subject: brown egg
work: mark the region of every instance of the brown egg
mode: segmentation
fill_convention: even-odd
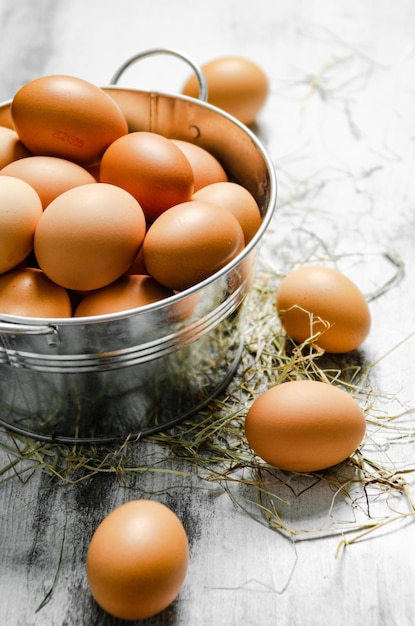
[[[147,275],[126,275],[121,277],[111,284],[91,292],[84,297],[79,304],[75,312],[75,317],[108,314],[133,309],[154,303],[173,295],[173,291],[166,288],[158,283],[151,277]]]
[[[17,178],[6,176],[0,176],[0,274],[13,268],[23,261],[33,248],[34,235],[36,227],[42,213],[42,207],[40,199],[35,190],[27,183]]]
[[[122,111],[127,121],[129,132],[142,131],[148,131],[151,125],[151,119],[149,119],[146,94],[140,91],[121,88],[112,86],[103,88],[110,97],[113,98]],[[144,101],[145,106],[142,105]]]
[[[241,224],[244,233],[246,245],[254,237],[261,224],[262,220],[259,208],[255,199],[249,191],[241,185],[233,182],[217,182],[202,188],[193,195],[193,200],[198,200],[211,202],[227,209],[232,212]]]
[[[65,191],[74,187],[95,182],[94,177],[83,167],[71,161],[57,157],[45,156],[30,156],[11,163],[0,170],[0,175],[7,175],[22,179],[32,186],[38,194],[42,204],[44,210],[52,200]]]
[[[66,290],[52,282],[40,269],[27,267],[12,270],[0,276],[0,313],[12,315],[42,318],[56,318],[71,317],[72,313],[71,301]]]
[[[166,506],[156,501],[146,500],[134,500],[117,507],[106,516],[94,532],[88,549],[86,561],[86,573],[91,594],[103,610],[118,618],[128,620],[142,620],[157,614],[167,608],[177,598],[185,579],[188,567],[189,551],[187,535],[182,523],[173,511]]]
[[[250,124],[254,122],[259,112],[265,104],[269,89],[268,80],[264,72],[254,61],[238,56],[225,56],[212,60],[201,67],[206,79],[208,88],[208,103],[218,107],[231,114],[245,124]],[[182,91],[184,95],[197,98],[199,94],[199,85],[196,75],[192,75],[186,83]]]
[[[177,139],[170,140],[181,149],[189,161],[192,167],[194,178],[194,193],[201,188],[212,183],[220,182],[228,180],[227,174],[221,164],[210,152],[199,146],[190,142]]]
[[[362,293],[350,279],[336,270],[323,266],[316,265],[303,267],[289,273],[281,282],[276,294],[276,308],[282,324],[286,332],[291,338],[300,343],[312,338],[316,345],[331,353],[339,353],[351,351],[359,347],[369,334],[371,319],[369,307]]]
[[[126,273],[129,275],[136,275],[134,274],[143,275],[148,275],[149,273],[145,265],[144,260],[143,247],[140,248],[132,264],[129,268]]]
[[[133,132],[113,142],[105,152],[101,160],[100,173],[100,181],[117,185],[130,192],[140,204],[145,214],[147,221],[152,222],[163,212],[174,205],[190,199],[194,188],[193,172],[190,163],[181,150],[172,141],[157,133],[145,132]]]
[[[18,90],[11,103],[11,114],[15,130],[26,147],[35,155],[57,156],[85,165],[97,161],[108,146],[115,140],[128,132],[128,126],[125,118],[115,101],[100,88],[82,79],[64,75],[50,75],[32,80]]]
[[[100,160],[86,166],[85,167],[85,168],[93,177],[95,181],[100,182],[100,177],[99,173],[100,167]]]
[[[40,267],[50,279],[67,289],[85,291],[97,289],[113,282],[129,269],[143,241],[146,226],[143,211],[133,196],[126,191],[113,185],[95,182],[70,189],[53,200],[41,216],[36,227],[34,243],[35,254]]]
[[[30,152],[29,151],[20,140],[16,132],[12,129],[0,126],[0,169],[13,162],[19,159],[30,156]]]
[[[345,391],[328,383],[309,380],[296,380],[277,385],[257,397],[247,413],[245,424],[245,433],[249,444],[256,454],[269,464],[283,470],[297,472],[312,472],[328,468],[343,461],[353,454],[364,438],[366,427],[364,413],[356,401]]]
[[[4,106],[0,106],[0,126],[3,127],[10,128],[8,129],[14,130],[13,122],[11,116],[10,106],[8,105],[2,105]]]
[[[149,228],[143,243],[144,262],[149,272],[157,281],[174,290],[181,291],[196,284],[210,276],[225,266],[243,250],[245,243],[242,229],[238,221],[231,212],[211,203],[196,201],[189,201],[175,206],[164,212]]]

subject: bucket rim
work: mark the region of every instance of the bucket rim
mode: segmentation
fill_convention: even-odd
[[[0,333],[16,331],[20,333],[25,332],[23,327],[27,326],[29,333],[41,334],[42,330],[38,327],[44,327],[43,331],[46,335],[51,329],[60,326],[85,326],[133,317],[138,315],[162,310],[196,294],[230,272],[236,267],[257,248],[265,233],[272,219],[276,209],[278,184],[274,165],[269,153],[253,130],[229,113],[210,103],[187,95],[155,90],[142,90],[113,83],[100,88],[106,91],[116,90],[120,91],[138,93],[150,96],[181,100],[211,111],[237,126],[251,140],[263,159],[269,179],[268,200],[265,212],[262,218],[260,226],[252,238],[239,254],[223,267],[205,279],[182,291],[156,302],[123,311],[91,316],[67,317],[33,317],[0,313]],[[0,103],[0,110],[12,104],[12,98]]]

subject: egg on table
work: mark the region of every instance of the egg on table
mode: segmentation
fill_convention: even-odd
[[[331,353],[339,353],[351,351],[358,348],[370,333],[371,317],[369,307],[361,291],[348,277],[335,269],[318,265],[309,265],[292,271],[283,278],[277,290],[276,299],[276,308],[282,325],[289,337],[300,343],[312,338],[314,342],[324,350]]]
[[[91,593],[98,604],[108,613],[120,619],[131,620],[146,619],[163,611],[176,599],[182,587],[187,573],[189,554],[188,538],[182,522],[170,508],[159,502],[151,500],[132,500],[121,505],[110,512],[99,525],[92,536],[87,553],[86,564],[87,579]]]
[[[259,457],[269,464],[282,470],[296,472],[312,472],[326,469],[345,460],[354,453],[363,440],[366,429],[366,423],[363,411],[354,398],[342,389],[331,384],[312,380],[294,380],[279,384],[269,389],[257,397],[249,409],[245,420],[245,435],[250,446]]]
[[[252,124],[256,119],[268,96],[269,86],[267,76],[259,65],[250,59],[238,56],[223,56],[212,60],[202,65],[201,69],[206,79],[208,90],[208,103],[218,107],[232,115],[245,124]],[[199,84],[196,76],[192,75],[185,84],[182,90],[184,95],[196,98],[199,96]]]

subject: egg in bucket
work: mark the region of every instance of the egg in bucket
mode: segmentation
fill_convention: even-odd
[[[158,302],[109,314],[53,318],[0,314],[0,424],[9,430],[41,440],[69,443],[105,443],[131,437],[145,436],[166,429],[199,411],[228,385],[236,371],[243,347],[244,304],[254,277],[256,257],[275,208],[277,191],[276,176],[269,156],[253,132],[231,115],[207,103],[207,85],[201,69],[188,57],[175,50],[153,49],[139,54],[126,62],[104,90],[119,104],[126,116],[129,132],[144,131],[191,143],[209,152],[223,167],[231,181],[245,187],[257,201],[262,220],[255,234],[230,262],[199,282]],[[200,86],[199,99],[188,96],[118,87],[118,79],[130,64],[146,56],[160,53],[177,56],[189,64],[198,78]],[[10,101],[0,105],[0,125],[11,128]]]

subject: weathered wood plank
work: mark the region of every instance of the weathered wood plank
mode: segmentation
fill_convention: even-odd
[[[402,280],[370,303],[374,325],[360,357],[367,362],[378,361],[372,377],[376,389],[386,394],[383,410],[400,412],[414,405],[415,332],[414,181],[415,92],[413,88],[415,5],[409,0],[328,3],[324,0],[253,3],[249,0],[197,2],[74,0],[70,3],[48,0],[36,2],[0,0],[0,100],[9,99],[17,88],[32,77],[48,73],[71,73],[103,85],[126,58],[142,49],[158,46],[178,47],[200,62],[231,52],[252,57],[265,67],[271,81],[271,94],[257,129],[275,164],[279,182],[279,208],[262,250],[262,263],[284,272],[298,262],[335,259],[370,296],[390,280],[398,270],[394,257],[406,268]],[[156,626],[217,624],[300,626],[356,624],[410,626],[413,622],[413,529],[410,519],[391,524],[336,554],[342,534],[294,541],[266,527],[265,520],[237,507],[220,484],[208,483],[197,476],[194,467],[172,460],[162,463],[167,472],[129,474],[124,485],[115,475],[97,475],[75,484],[65,484],[37,471],[17,476],[21,466],[0,473],[0,623],[15,626],[114,626],[121,622],[104,615],[89,596],[83,566],[90,536],[102,517],[124,500],[149,495],[169,504],[184,521],[192,547],[188,576],[179,598],[167,611],[145,623]],[[294,477],[285,488],[278,484],[287,504],[281,503],[281,513],[299,530],[314,528],[331,517],[340,528],[368,505],[359,493],[352,501],[323,482],[313,485]],[[167,90],[179,85],[188,70],[166,70],[162,63],[131,72],[131,85],[168,83]],[[373,520],[410,510],[410,503],[397,495],[382,499],[367,494]],[[414,439],[409,437],[399,445],[391,444],[385,452],[398,467],[415,467]],[[10,438],[1,432],[0,471],[13,461]],[[235,486],[238,497],[255,498],[254,491]],[[136,448],[136,463],[149,452]],[[258,510],[246,503],[250,513]]]

